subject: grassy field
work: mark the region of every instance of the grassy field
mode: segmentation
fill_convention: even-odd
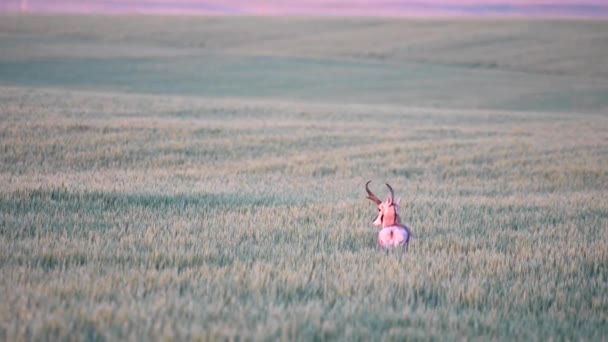
[[[17,16],[0,16],[0,340],[216,340],[220,339],[289,340],[429,340],[607,340],[608,333],[608,105],[608,22],[596,21],[455,20],[449,21],[372,19]],[[401,216],[415,234],[409,253],[375,251],[374,204],[365,199],[364,183],[371,178],[373,190],[383,199],[388,181],[402,199]]]

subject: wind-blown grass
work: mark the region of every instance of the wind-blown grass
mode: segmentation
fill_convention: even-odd
[[[497,108],[424,108],[397,103],[304,101],[282,97],[208,97],[126,93],[99,88],[79,90],[64,84],[45,87],[19,85],[0,74],[0,219],[0,337],[5,340],[151,340],[282,339],[289,340],[472,339],[529,340],[569,339],[602,340],[608,336],[608,170],[608,118],[592,106],[580,111],[516,111]],[[373,191],[382,198],[388,181],[402,199],[401,216],[415,234],[409,253],[375,251],[376,230],[371,224],[376,207],[365,198],[364,183],[371,178]]]

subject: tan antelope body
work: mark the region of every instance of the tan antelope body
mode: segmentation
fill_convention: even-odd
[[[407,250],[411,237],[411,233],[408,227],[400,222],[400,218],[397,212],[398,207],[400,204],[400,198],[394,201],[394,195],[393,190],[389,184],[386,184],[390,191],[390,193],[385,202],[380,201],[369,189],[368,186],[371,181],[368,181],[365,187],[368,194],[367,198],[371,200],[378,205],[378,215],[373,223],[376,226],[381,226],[381,230],[378,234],[377,244],[377,248],[382,249],[389,249],[400,246]]]

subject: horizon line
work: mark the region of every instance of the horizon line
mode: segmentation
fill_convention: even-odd
[[[30,0],[10,0],[0,7],[0,13],[45,14],[126,14],[159,15],[256,16],[283,16],[372,17],[524,17],[591,18],[608,18],[608,4],[589,3],[583,4],[560,3],[522,4],[495,3],[491,4],[452,4],[424,3],[416,2],[408,4],[399,4],[391,3],[387,6],[370,7],[365,5],[346,6],[314,5],[261,7],[236,5],[222,5],[186,2],[168,3],[161,2],[147,3],[139,1],[129,3],[112,1],[75,3],[37,3]]]

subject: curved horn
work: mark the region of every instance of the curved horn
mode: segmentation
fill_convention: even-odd
[[[367,198],[371,200],[377,204],[378,205],[382,203],[382,201],[381,201],[370,191],[368,187],[369,183],[371,183],[371,180],[366,183],[365,187],[368,194]]]
[[[392,188],[387,182],[386,185],[389,189],[390,190],[391,200],[394,200],[394,193]]]

